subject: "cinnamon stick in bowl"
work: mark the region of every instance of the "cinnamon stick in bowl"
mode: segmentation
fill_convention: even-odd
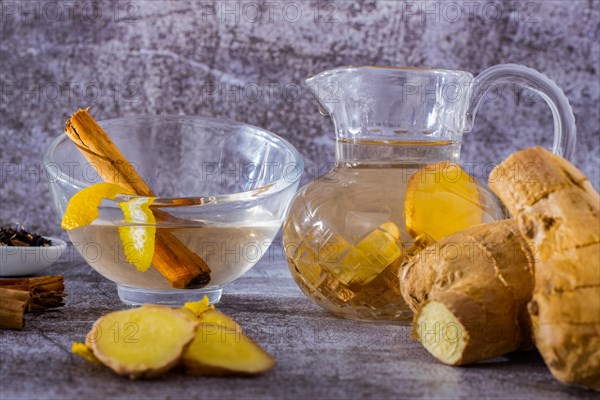
[[[65,132],[71,140],[106,182],[114,183],[131,190],[141,196],[155,197],[154,193],[100,126],[91,116],[87,110],[79,109],[66,121]],[[171,233],[161,229],[157,229],[155,240],[155,250],[152,263],[161,274],[170,282],[172,287],[181,289],[186,288],[195,288],[205,286],[210,280],[210,268],[198,255],[190,250]],[[175,217],[162,210],[152,209],[157,222],[173,220]]]

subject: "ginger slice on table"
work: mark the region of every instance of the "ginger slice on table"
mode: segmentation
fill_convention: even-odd
[[[458,165],[447,161],[443,161],[436,164],[429,165],[413,174],[408,182],[405,200],[405,213],[407,230],[414,237],[424,234],[429,235],[433,240],[438,241],[451,234],[483,222],[484,214],[480,192],[474,179]]]
[[[242,374],[254,375],[267,371],[275,365],[275,360],[257,344],[243,334],[240,326],[232,318],[208,305],[208,299],[206,295],[201,301],[185,303],[184,308],[195,315],[200,323],[197,330],[195,339],[183,354],[182,361],[189,373],[200,375],[219,375]]]
[[[156,376],[169,370],[178,363],[183,353],[194,339],[198,321],[187,313],[166,306],[150,305],[145,305],[138,308],[112,312],[100,318],[86,337],[86,345],[91,348],[95,357],[118,374],[128,376],[132,378]]]
[[[90,362],[107,366],[119,374],[135,378],[153,377],[165,372],[178,364],[183,364],[191,375],[229,375],[233,374],[256,375],[271,369],[276,361],[257,344],[243,334],[240,326],[230,317],[214,309],[206,296],[202,300],[186,303],[181,309],[155,305],[146,305],[134,309],[112,312],[98,319],[93,328],[87,335],[85,344],[74,342],[72,346],[72,352]]]
[[[275,360],[257,344],[246,336],[239,330],[229,330],[219,324],[207,323],[200,323],[194,339],[182,357],[182,362],[188,373],[200,375],[229,375],[233,374],[254,375],[269,371],[275,364]]]

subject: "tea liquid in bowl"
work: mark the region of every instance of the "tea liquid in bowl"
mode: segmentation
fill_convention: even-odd
[[[197,221],[196,225],[157,227],[157,231],[165,230],[176,236],[188,249],[199,256],[211,267],[211,281],[203,289],[208,290],[221,287],[226,283],[236,279],[252,268],[266,252],[282,222],[272,221],[262,224],[250,221],[246,226],[242,223],[231,226],[210,224]],[[126,257],[126,252],[119,235],[119,227],[112,224],[104,224],[101,221],[69,232],[70,239],[84,259],[99,273],[120,285],[135,288],[166,290],[173,289],[167,279],[153,266],[141,273]]]

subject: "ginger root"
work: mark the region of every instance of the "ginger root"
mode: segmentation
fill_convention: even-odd
[[[600,390],[600,197],[587,178],[576,168],[566,160],[538,146],[515,153],[493,170],[489,180],[489,186],[501,199],[518,222],[520,231],[535,251],[536,257],[534,295],[528,307],[533,324],[536,345],[553,375],[560,381]]]
[[[413,334],[435,358],[446,364],[457,365],[475,362],[495,357],[516,350],[531,347],[530,332],[526,309],[533,287],[533,258],[514,221],[506,220],[475,226],[446,237],[438,243],[428,246],[404,263],[401,273],[402,296],[415,314],[413,322]]]

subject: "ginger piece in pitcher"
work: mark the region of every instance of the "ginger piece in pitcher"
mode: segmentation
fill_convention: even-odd
[[[391,221],[387,221],[372,231],[355,246],[348,245],[347,254],[341,261],[338,266],[330,268],[332,272],[344,285],[363,285],[368,283],[374,279],[390,265],[401,257],[403,252],[401,247],[400,236],[400,232],[398,226]]]
[[[412,175],[408,182],[405,203],[406,226],[409,233],[414,237],[424,234],[428,235],[437,242],[446,236],[483,222],[484,214],[484,208],[482,204],[482,198],[475,180],[457,164],[445,161],[429,165]]]

